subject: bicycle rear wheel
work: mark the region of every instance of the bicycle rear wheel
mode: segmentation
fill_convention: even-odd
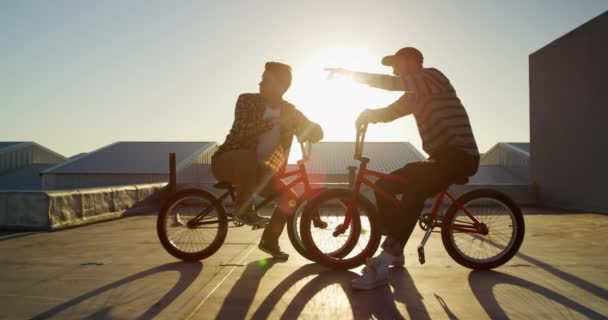
[[[524,238],[525,228],[523,216],[518,206],[507,196],[497,191],[488,189],[478,189],[465,194],[458,198],[457,202],[463,207],[478,221],[485,232],[463,231],[462,226],[474,228],[476,224],[464,211],[454,204],[449,207],[443,219],[441,234],[443,243],[448,253],[455,261],[463,266],[477,270],[486,270],[498,267],[509,261],[518,251]]]
[[[310,201],[304,210],[300,226],[302,239],[308,253],[314,261],[333,269],[350,269],[362,265],[367,257],[371,257],[379,247],[381,235],[375,217],[375,206],[360,194],[358,197],[350,225],[343,233],[334,234],[337,228],[343,226],[347,209],[352,193],[351,189],[329,189]],[[315,219],[319,219],[326,224],[325,228],[315,227]]]
[[[187,261],[196,261],[204,259],[215,253],[221,246],[226,238],[227,230],[227,218],[220,201],[213,195],[201,189],[186,189],[178,192],[169,198],[160,210],[157,220],[157,234],[161,243],[168,253],[179,259]]]

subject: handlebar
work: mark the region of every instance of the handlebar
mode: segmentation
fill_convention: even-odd
[[[302,154],[301,162],[302,161],[309,161],[311,158],[311,149],[312,143],[308,141],[304,141],[306,142],[299,142]]]
[[[360,125],[356,127],[357,131],[356,132],[356,141],[354,158],[357,160],[361,160],[362,158],[363,148],[365,139],[365,135],[367,130],[368,124],[366,123]]]

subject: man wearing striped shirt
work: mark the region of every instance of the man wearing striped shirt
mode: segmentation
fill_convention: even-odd
[[[393,265],[404,265],[403,249],[417,223],[418,217],[424,206],[424,201],[445,189],[451,184],[471,176],[477,171],[479,162],[479,153],[466,111],[447,77],[437,69],[423,67],[423,56],[416,48],[407,47],[399,50],[396,54],[382,58],[382,65],[392,66],[394,76],[350,71],[343,69],[327,69],[332,74],[351,76],[355,81],[385,90],[406,92],[395,102],[384,108],[362,111],[357,120],[357,126],[366,123],[389,122],[407,115],[414,115],[417,124],[424,150],[429,156],[427,160],[408,164],[390,174],[406,177],[410,182],[407,187],[381,178],[377,183],[382,189],[394,194],[403,194],[400,209],[376,193],[378,213],[387,236],[382,245],[383,253],[367,261],[362,277],[352,280],[353,287],[359,289],[370,289],[388,283],[388,266]]]

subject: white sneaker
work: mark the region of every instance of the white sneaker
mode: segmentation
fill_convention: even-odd
[[[401,254],[399,256],[395,257],[392,263],[392,266],[399,267],[403,267],[405,264],[405,259],[404,254],[402,251]],[[389,238],[388,238],[381,244],[381,248],[384,250],[388,250],[388,249],[386,244],[388,240],[389,242]]]
[[[392,261],[392,266],[397,267],[404,267],[405,263],[405,258],[403,253],[400,253],[402,254],[394,258],[393,263]]]
[[[365,263],[365,267],[362,271],[362,276],[356,278],[351,281],[351,284],[354,289],[365,290],[370,290],[380,286],[388,284],[388,266],[378,257],[373,258],[367,258]]]
[[[392,263],[389,264],[393,266],[394,267],[404,267],[405,265],[405,257],[403,253],[402,254],[398,256],[393,259]],[[367,266],[361,271],[365,273]]]

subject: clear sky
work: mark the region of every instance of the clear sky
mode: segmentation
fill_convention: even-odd
[[[529,141],[528,55],[608,9],[608,0],[422,1],[399,0],[395,1],[226,1],[15,1],[0,1],[0,141],[35,141],[66,156],[91,151],[116,141],[223,141],[232,123],[235,100],[241,92],[256,92],[265,61],[278,61],[290,64],[294,70],[294,82],[286,97],[313,120],[324,126],[327,141],[354,141],[354,118],[365,108],[383,107],[399,96],[344,80],[326,81],[322,67],[339,66],[364,71],[390,73],[390,69],[381,66],[378,59],[404,46],[415,46],[425,54],[425,65],[439,68],[450,78],[469,113],[480,151],[485,152],[498,141]],[[371,126],[367,139],[381,141],[410,141],[421,150],[419,138],[412,118],[404,118],[390,124]]]

